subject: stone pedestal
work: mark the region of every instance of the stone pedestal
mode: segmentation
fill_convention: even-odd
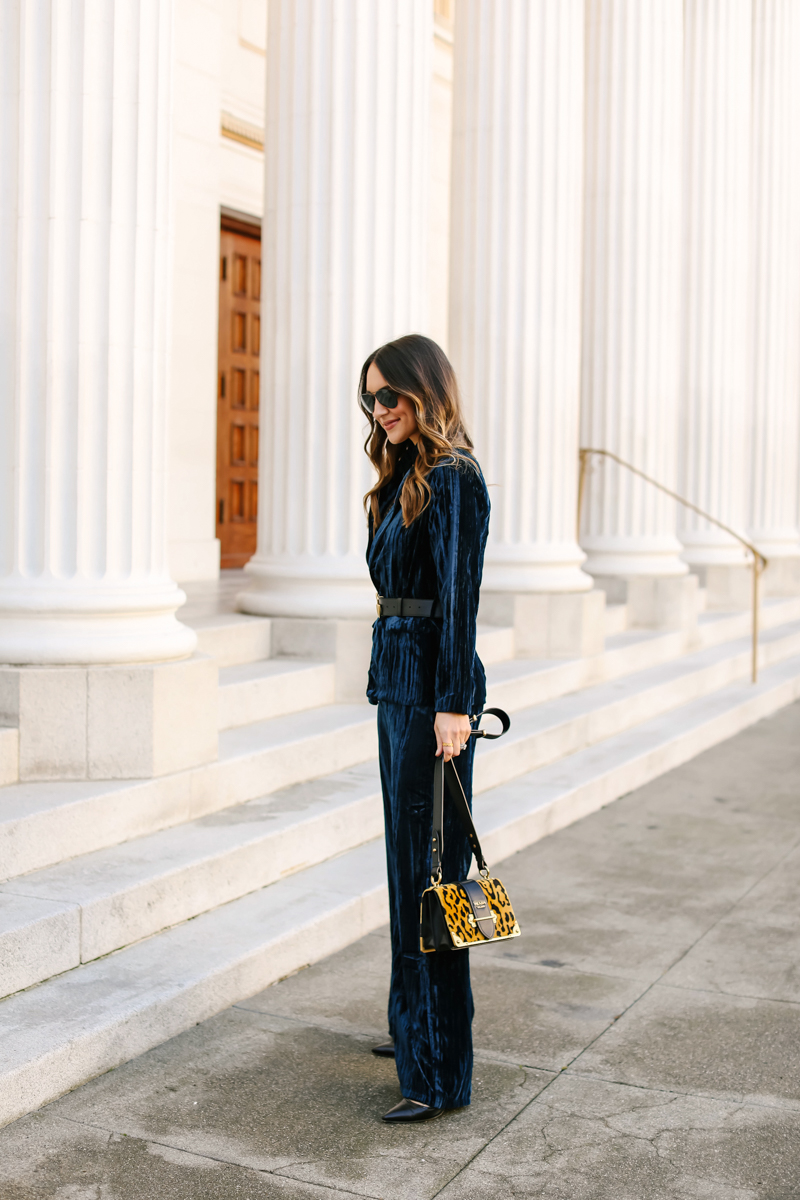
[[[244,612],[284,617],[373,618],[374,592],[365,566],[366,524],[361,500],[374,476],[363,449],[367,425],[357,399],[359,371],[368,354],[382,343],[425,326],[427,191],[427,151],[433,11],[429,0],[383,0],[379,5],[350,0],[311,5],[290,0],[269,0],[268,28],[262,298],[259,515],[257,552],[246,568],[251,582],[238,599]]]
[[[586,107],[581,445],[612,451],[668,488],[676,489],[680,351],[681,171],[683,64],[683,0],[587,0],[587,86]],[[673,500],[610,461],[593,459],[587,481],[580,543],[589,556],[584,568],[594,576],[663,577],[686,575]]]
[[[603,623],[595,624],[602,601],[579,599],[593,584],[581,568],[585,556],[576,541],[581,290],[582,137],[584,78],[584,0],[561,0],[554,5],[515,0],[500,5],[489,0],[463,0],[456,6],[450,296],[450,347],[478,456],[490,490],[492,513],[482,586],[482,619],[515,626],[519,651],[536,654],[579,654],[602,643]]]
[[[217,759],[217,665],[208,657],[197,655],[180,663],[79,667],[0,667],[0,723],[19,727],[19,776],[20,780],[81,779],[97,780],[148,778],[183,770]]]
[[[293,656],[330,660],[336,663],[335,680],[335,703],[359,703],[365,701],[372,642],[372,621],[364,619],[323,620],[306,618],[274,618],[271,623],[273,655]]]
[[[197,636],[174,617],[185,596],[170,578],[166,560],[165,513],[166,349],[170,255],[169,204],[171,5],[165,0],[109,0],[101,6],[80,0],[64,5],[5,4],[3,34],[3,183],[0,219],[0,303],[4,316],[0,390],[0,665],[0,721],[17,726],[22,779],[147,777],[208,761],[216,756],[216,672],[212,663],[191,658]]]
[[[776,556],[769,559],[768,565],[763,577],[763,589],[765,595],[774,596],[800,596],[800,556]]]
[[[596,586],[604,591],[608,604],[625,604],[627,608],[627,624],[629,628],[641,628],[663,630],[683,630],[689,637],[696,631],[699,605],[697,576],[692,573],[682,576],[632,576],[628,578],[617,576],[596,576]]]
[[[600,654],[604,650],[605,612],[605,598],[602,591],[596,589],[589,592],[555,593],[494,593],[482,591],[478,620],[497,626],[513,626],[515,652],[519,657],[549,658],[569,658]]]
[[[746,609],[752,607],[753,579],[752,567],[747,565],[710,564],[706,566],[693,566],[692,571],[697,576],[700,586],[706,590],[706,609],[728,611]]]

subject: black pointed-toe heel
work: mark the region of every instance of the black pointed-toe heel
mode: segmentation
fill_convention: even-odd
[[[411,1100],[403,1098],[400,1102],[386,1113],[382,1119],[387,1122],[415,1122],[429,1120],[441,1116],[444,1110]]]
[[[372,1053],[378,1057],[393,1058],[395,1057],[395,1048],[393,1042],[389,1042],[384,1044],[379,1045],[372,1048]]]

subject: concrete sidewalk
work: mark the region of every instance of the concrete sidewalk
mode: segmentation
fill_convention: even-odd
[[[6,1200],[328,1200],[356,1196],[409,1200],[542,1197],[548,1200],[787,1200],[800,1194],[800,707],[796,704],[607,808],[510,859],[498,872],[510,891],[523,929],[521,940],[472,953],[476,1057],[473,1105],[424,1127],[386,1127],[379,1116],[400,1098],[392,1064],[370,1055],[370,1045],[384,1037],[389,934],[382,930],[0,1131],[0,1198]]]

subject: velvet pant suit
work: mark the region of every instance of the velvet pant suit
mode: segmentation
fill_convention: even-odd
[[[479,713],[485,700],[485,674],[475,651],[477,610],[490,507],[485,484],[475,459],[465,453],[432,469],[427,478],[432,494],[428,507],[407,529],[403,525],[398,492],[417,455],[410,441],[400,451],[393,476],[378,496],[381,519],[376,529],[371,520],[367,563],[377,592],[384,597],[439,600],[441,618],[399,617],[379,618],[375,624],[367,698],[378,706],[379,757],[384,806],[390,907],[392,962],[388,1016],[402,1096],[436,1108],[458,1108],[471,1102],[473,1004],[467,950],[421,954],[419,943],[420,896],[430,881],[436,712]],[[446,800],[442,881],[454,882],[467,876],[471,854],[465,835]],[[467,797],[471,803],[474,739],[454,760]]]

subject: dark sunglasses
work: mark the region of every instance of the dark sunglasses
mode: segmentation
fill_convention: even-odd
[[[385,385],[375,393],[365,392],[361,393],[361,404],[364,410],[370,414],[374,413],[375,404],[377,400],[381,405],[389,409],[396,408],[401,395]]]

